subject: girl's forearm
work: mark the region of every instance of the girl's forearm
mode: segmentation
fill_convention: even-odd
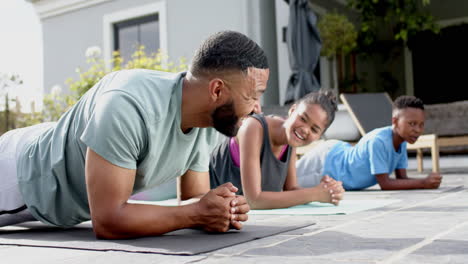
[[[293,190],[289,190],[280,192],[271,192],[265,191],[261,192],[255,197],[250,197],[246,194],[245,196],[252,210],[253,209],[270,209],[285,208],[302,204],[308,203],[314,201],[319,201],[323,200],[324,193],[322,193],[316,186],[311,188],[301,188]]]

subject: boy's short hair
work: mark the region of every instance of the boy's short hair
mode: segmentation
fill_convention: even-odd
[[[393,104],[393,113],[394,115],[396,111],[401,110],[407,108],[416,108],[420,109],[424,111],[424,104],[422,100],[414,96],[410,96],[404,95],[405,96],[400,96],[396,98]]]

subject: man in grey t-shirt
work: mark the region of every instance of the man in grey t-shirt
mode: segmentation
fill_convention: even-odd
[[[242,229],[241,222],[246,221],[249,208],[244,198],[234,195],[237,188],[230,183],[209,191],[208,163],[210,150],[216,139],[214,129],[228,136],[235,136],[241,119],[253,111],[266,87],[269,73],[266,56],[257,44],[242,34],[231,31],[223,31],[213,35],[204,42],[196,53],[188,72],[176,74],[145,70],[126,70],[108,74],[83,96],[77,104],[54,124],[32,127],[10,132],[1,142],[22,142],[18,144],[3,144],[9,154],[5,162],[0,159],[0,170],[15,163],[13,173],[1,177],[12,179],[13,184],[4,191],[0,189],[0,226],[4,217],[22,213],[20,222],[26,220],[28,213],[33,218],[52,225],[67,227],[91,219],[95,233],[99,238],[117,239],[161,234],[183,228],[197,227],[209,231],[225,232],[230,228]],[[160,185],[182,175],[179,188],[182,200],[197,198],[196,202],[182,206],[170,207],[128,203],[129,197],[134,193]],[[11,163],[11,155],[16,157]]]

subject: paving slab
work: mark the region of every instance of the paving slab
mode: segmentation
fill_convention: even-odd
[[[399,264],[422,264],[420,263],[429,264],[438,264],[442,263],[459,264],[466,264],[467,262],[468,255],[440,255],[436,256],[418,255],[410,255],[398,260],[392,263]]]
[[[256,256],[251,256],[243,255],[245,256],[227,257],[211,257],[200,261],[195,263],[212,264],[224,263],[229,264],[240,264],[238,263],[246,264],[266,264],[277,263],[290,264],[288,263],[303,264],[317,263],[326,264],[364,264],[375,263],[369,261],[365,259],[348,259],[344,261],[342,260],[331,258],[322,258],[314,256],[273,256],[264,256],[260,257]]]
[[[372,199],[399,199],[399,202],[382,207],[346,215],[251,215],[248,221],[280,225],[296,221],[314,221],[315,225],[284,233],[259,239],[200,255],[186,256],[118,252],[112,251],[100,252],[81,250],[9,246],[0,246],[0,263],[45,263],[49,264],[76,263],[96,264],[101,263],[123,264],[142,263],[320,263],[467,263],[468,252],[468,156],[441,156],[441,172],[444,178],[440,190],[394,191],[382,191],[376,186],[370,190],[346,193],[344,198],[357,200]],[[414,158],[409,158],[409,173],[410,177],[425,177],[430,171],[430,158],[424,158],[426,169],[423,173],[416,172],[416,162]]]

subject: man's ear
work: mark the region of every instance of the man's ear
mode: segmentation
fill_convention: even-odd
[[[225,89],[224,81],[218,78],[213,78],[215,79],[211,79],[208,84],[209,93],[210,97],[213,102],[218,102],[223,99],[222,98],[224,95]]]
[[[293,104],[289,109],[288,112],[288,116],[289,116],[296,110],[297,106],[297,104]]]

